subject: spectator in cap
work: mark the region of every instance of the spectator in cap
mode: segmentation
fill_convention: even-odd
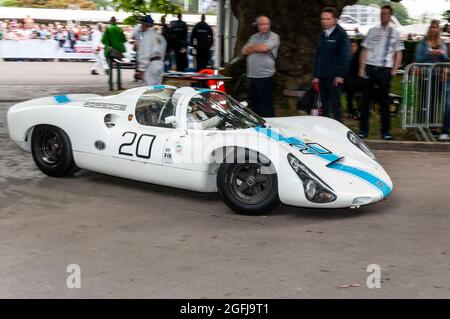
[[[145,85],[149,86],[153,85],[162,84],[164,68],[164,60],[167,44],[164,36],[158,33],[152,28],[153,24],[153,20],[149,14],[141,20],[142,24],[142,37],[139,43],[138,52],[138,74],[140,79],[144,80]]]

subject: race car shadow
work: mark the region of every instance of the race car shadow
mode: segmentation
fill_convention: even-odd
[[[143,192],[148,195],[154,192],[160,195],[175,198],[189,199],[214,200],[221,201],[217,193],[202,193],[165,186],[137,181],[113,176],[106,175],[90,171],[82,170],[74,176],[85,181],[87,181],[91,184],[95,185],[95,187],[102,187],[102,189],[113,190],[115,187],[126,188],[127,192],[135,192],[138,197],[138,193]]]
[[[321,209],[305,208],[284,205],[280,205],[269,214],[272,215],[288,215],[296,218],[316,220],[329,220],[351,218],[353,219],[363,217],[369,215],[377,215],[388,214],[389,211],[385,205],[388,205],[387,201],[382,201],[377,203],[352,209],[352,208]],[[389,201],[389,207],[390,208],[395,207],[395,201]]]
[[[389,213],[389,208],[396,207],[395,200],[383,201],[356,209],[344,208],[346,209],[314,209],[289,206],[281,204],[271,211],[261,215],[253,216],[248,216],[238,215],[225,205],[217,193],[203,193],[180,189],[115,177],[85,170],[82,170],[74,176],[62,179],[56,179],[45,177],[41,180],[42,186],[48,189],[58,189],[65,188],[73,194],[80,196],[99,196],[107,198],[111,198],[128,200],[132,198],[137,201],[152,201],[150,196],[155,195],[169,201],[181,201],[179,208],[182,209],[184,200],[196,205],[196,202],[206,204],[210,206],[217,207],[216,213],[243,218],[255,221],[259,218],[282,216],[293,217],[299,220],[305,221],[310,220],[332,220],[352,218],[353,219],[374,214],[385,214]]]
[[[313,219],[318,220],[356,218],[373,214],[382,214],[386,213],[386,209],[383,205],[387,205],[388,201],[382,201],[374,204],[353,209],[349,208],[335,209],[318,209],[304,208],[280,204],[273,210],[262,215],[267,216],[278,216],[289,215],[301,219]],[[203,193],[141,182],[89,172],[89,174],[96,174],[89,179],[96,183],[112,183],[119,182],[121,186],[125,186],[129,190],[144,191],[147,193],[154,192],[167,196],[168,199],[176,197],[180,199],[203,202],[206,200],[211,203],[223,204],[224,213],[230,214],[236,214],[223,203],[218,193]]]

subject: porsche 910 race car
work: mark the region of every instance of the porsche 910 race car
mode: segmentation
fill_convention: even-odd
[[[325,117],[305,116],[261,118],[249,109],[246,105],[219,91],[159,85],[127,90],[117,95],[104,97],[90,94],[73,94],[35,99],[14,105],[8,111],[7,119],[10,137],[21,149],[31,152],[37,167],[48,176],[59,177],[72,174],[82,169],[139,181],[200,192],[218,192],[225,203],[236,212],[244,214],[262,214],[272,209],[279,203],[301,207],[320,208],[340,208],[357,207],[380,201],[392,192],[393,183],[368,147],[359,137],[341,123]]]

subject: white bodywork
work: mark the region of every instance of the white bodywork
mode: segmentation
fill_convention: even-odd
[[[161,127],[142,125],[136,120],[135,108],[139,98],[145,91],[176,88],[166,86],[133,88],[115,96],[105,97],[94,95],[70,95],[37,99],[13,105],[8,112],[8,124],[10,136],[14,143],[29,152],[33,127],[42,124],[54,125],[62,129],[69,136],[76,165],[81,168],[119,177],[150,183],[202,192],[217,192],[216,180],[219,164],[214,161],[214,155],[225,146],[252,150],[270,159],[277,173],[279,198],[283,204],[304,207],[329,208],[357,207],[381,200],[391,192],[393,184],[391,180],[379,163],[371,158],[350,142],[347,136],[349,129],[340,123],[324,117],[302,116],[266,119],[266,127],[229,130],[201,130],[188,128],[186,116],[189,100],[200,93],[189,87],[176,90],[172,97],[176,107],[176,127]],[[287,160],[289,152],[294,155],[323,181],[331,187],[336,195],[336,200],[325,204],[313,203],[306,198],[302,182]],[[301,141],[302,147],[295,147],[296,141]]]

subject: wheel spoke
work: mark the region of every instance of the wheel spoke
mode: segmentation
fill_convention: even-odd
[[[255,178],[256,185],[257,184],[263,183],[267,182],[267,176],[262,174],[258,174]]]
[[[238,187],[238,191],[240,191],[242,193],[248,189],[248,186],[246,182],[241,182],[243,183],[239,186]]]
[[[238,172],[236,175],[237,179],[243,182],[244,183],[245,183],[249,175],[246,173],[242,172]]]
[[[256,176],[257,170],[257,169],[256,165],[251,165],[249,171],[249,175],[252,176]]]

